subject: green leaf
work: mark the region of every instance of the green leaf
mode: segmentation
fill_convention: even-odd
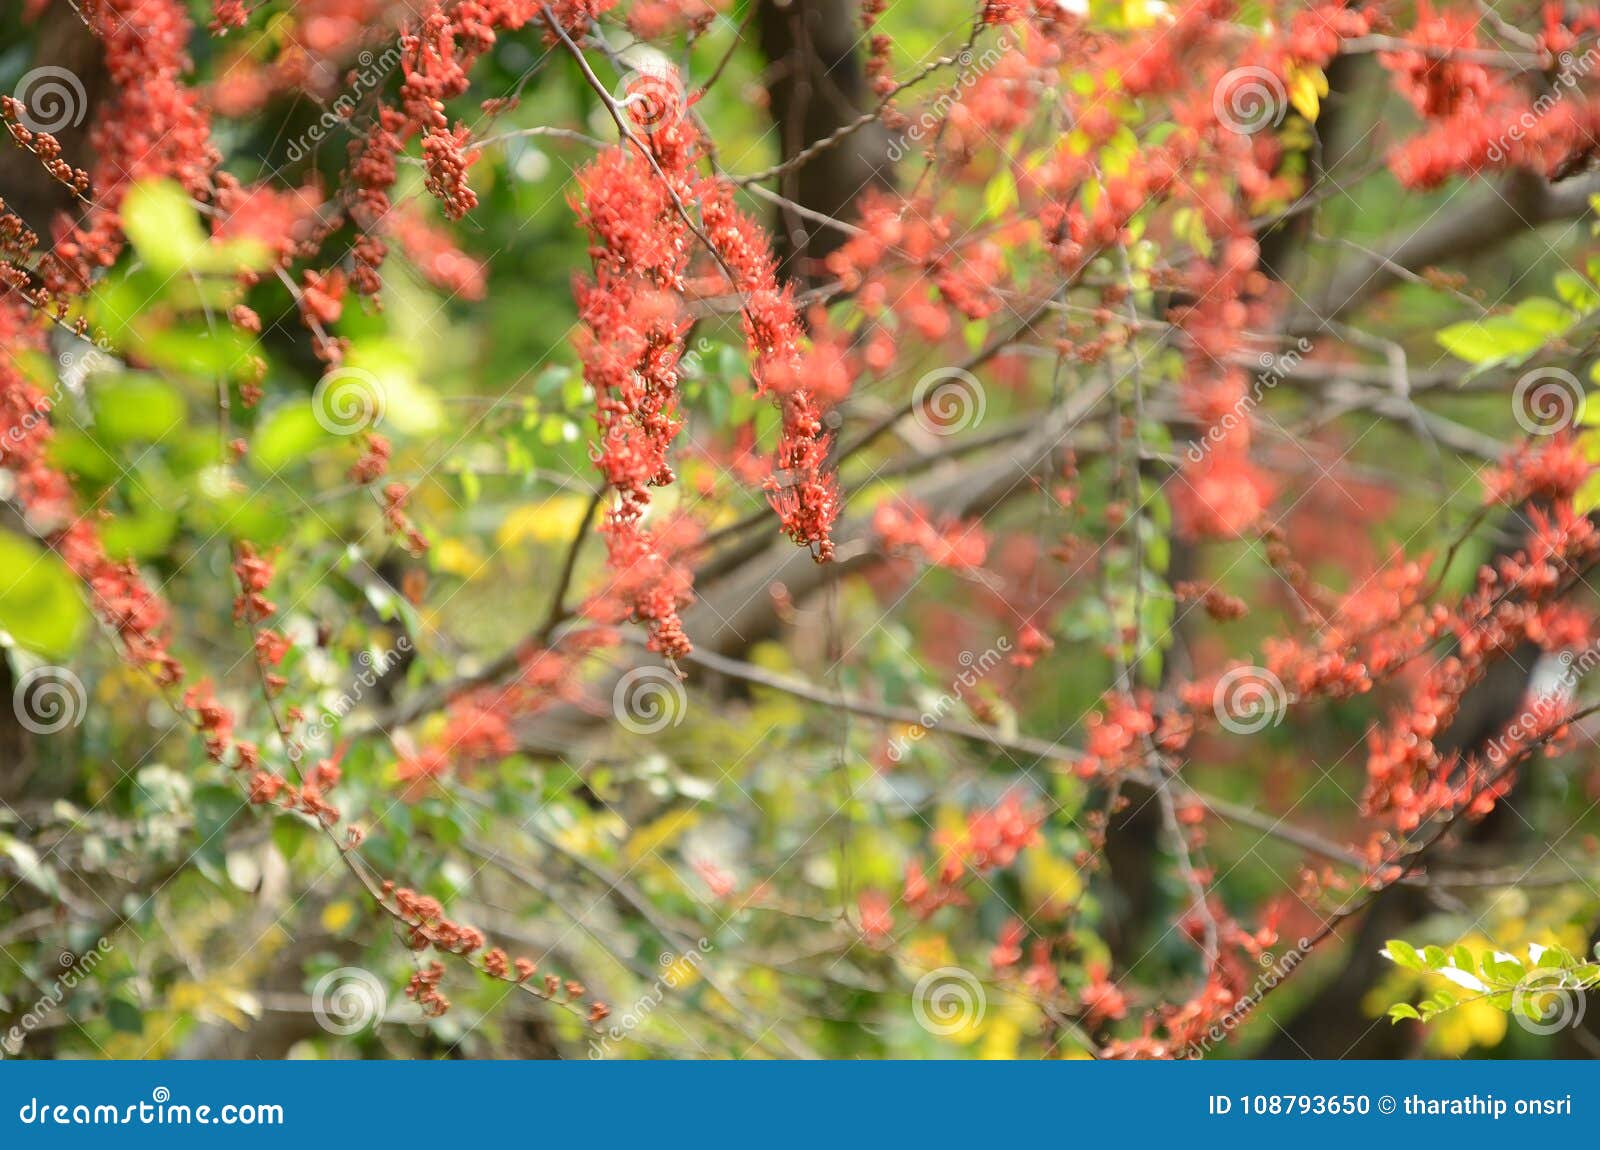
[[[20,536],[0,532],[0,627],[9,632],[17,644],[46,657],[61,657],[73,651],[88,621],[88,613],[78,592],[78,581],[57,555]]]
[[[1422,1017],[1415,1007],[1407,1003],[1399,1003],[1390,1007],[1387,1013],[1392,1023],[1396,1023],[1403,1019],[1422,1021]]]
[[[107,1020],[114,1031],[130,1034],[140,1034],[143,1030],[143,1015],[138,1006],[123,999],[111,999],[107,1005]]]
[[[1482,320],[1452,325],[1439,332],[1436,337],[1441,346],[1461,360],[1480,366],[1502,361],[1524,358],[1540,348],[1546,341],[1545,335],[1535,329],[1522,326],[1509,316],[1495,316]]]
[[[198,213],[180,184],[167,180],[137,182],[125,195],[120,210],[123,228],[139,257],[158,275],[170,277],[184,271],[227,275],[249,268],[265,268],[272,258],[265,246],[255,241],[212,242],[202,227]]]
[[[216,331],[198,331],[160,327],[150,330],[139,324],[137,345],[141,358],[156,367],[191,377],[222,377],[239,380],[250,376],[254,369],[255,341],[230,326]]]
[[[1522,300],[1509,314],[1490,316],[1480,320],[1452,325],[1437,333],[1436,340],[1456,357],[1479,366],[1497,362],[1521,362],[1555,338],[1571,330],[1578,318],[1573,311],[1554,300],[1539,297]]]
[[[1487,976],[1503,983],[1514,984],[1521,980],[1525,972],[1523,963],[1514,957],[1500,958],[1486,956],[1483,961],[1483,970]]]
[[[1570,271],[1561,271],[1554,276],[1553,283],[1558,297],[1575,311],[1581,314],[1587,314],[1600,308],[1600,291],[1591,281]]]
[[[408,435],[426,435],[442,431],[445,422],[443,406],[435,393],[420,381],[412,355],[400,343],[379,339],[361,341],[348,350],[342,367],[335,373],[375,391],[384,430],[393,429]]]
[[[208,242],[198,215],[181,186],[171,181],[140,181],[129,189],[122,203],[121,213],[124,231],[140,258],[158,272],[170,275],[182,270],[197,260]]]
[[[102,543],[107,554],[114,558],[150,559],[159,557],[175,535],[178,527],[178,515],[158,507],[150,507],[132,511],[124,511],[102,525],[101,531]]]
[[[1425,969],[1421,956],[1410,944],[1398,939],[1392,939],[1387,941],[1382,953],[1391,961],[1404,968],[1420,971]]]
[[[53,899],[59,899],[62,894],[56,872],[44,864],[38,853],[32,846],[6,835],[0,835],[0,852],[10,858],[20,878]]]
[[[139,442],[152,443],[160,440],[186,420],[186,406],[183,397],[174,387],[153,375],[131,374],[118,379],[105,381],[93,389],[91,404],[95,420],[95,429],[100,439],[116,444]]]
[[[309,405],[287,404],[277,408],[265,418],[255,436],[249,456],[252,466],[263,471],[272,472],[329,445],[334,437],[317,421],[315,413]]]
[[[1018,188],[1014,177],[1009,168],[1004,168],[986,185],[984,198],[986,218],[997,219],[1001,217],[1018,202]]]

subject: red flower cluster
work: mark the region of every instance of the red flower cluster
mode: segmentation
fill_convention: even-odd
[[[60,224],[53,249],[40,266],[47,290],[61,297],[86,289],[93,272],[114,262],[124,243],[117,211],[128,188],[140,178],[171,177],[197,198],[209,196],[213,173],[221,157],[210,141],[210,122],[196,92],[183,81],[190,66],[188,43],[192,28],[185,5],[176,0],[82,0],[79,11],[101,42],[113,94],[106,109],[96,119],[90,138],[96,160],[90,176],[97,195],[80,222]]]
[[[949,522],[936,525],[928,519],[924,509],[905,498],[881,502],[874,513],[873,528],[888,550],[910,552],[932,565],[955,570],[968,570],[981,567],[987,555],[988,539],[978,522]]]
[[[1560,6],[1546,5],[1543,47],[1551,55],[1554,82],[1536,92],[1525,90],[1515,77],[1481,61],[1485,53],[1477,32],[1478,14],[1435,10],[1422,4],[1404,50],[1380,54],[1397,87],[1429,123],[1427,129],[1396,147],[1390,157],[1391,168],[1406,187],[1431,188],[1454,176],[1524,167],[1550,176],[1563,171],[1576,159],[1592,153],[1600,139],[1600,101],[1593,92],[1593,62],[1573,57],[1580,26],[1592,25],[1593,15],[1574,8],[1575,17],[1563,18]]]
[[[1401,831],[1410,831],[1442,811],[1466,810],[1477,816],[1487,812],[1512,780],[1510,774],[1521,755],[1500,763],[1464,762],[1440,753],[1432,740],[1449,725],[1466,691],[1482,678],[1490,665],[1507,657],[1524,641],[1556,649],[1587,640],[1587,626],[1554,598],[1600,555],[1600,537],[1590,519],[1573,513],[1570,501],[1557,503],[1551,512],[1530,511],[1533,530],[1527,547],[1480,570],[1475,590],[1440,624],[1455,640],[1457,653],[1431,666],[1386,729],[1370,733],[1367,785],[1363,800],[1370,813],[1387,816]],[[1559,713],[1542,715],[1537,723],[1521,724],[1513,741],[1529,746],[1563,733],[1565,722]]]
[[[612,593],[626,604],[627,616],[649,627],[651,647],[674,659],[691,650],[678,613],[692,601],[688,571],[673,564],[644,520],[650,501],[649,487],[670,484],[675,479],[667,453],[682,424],[678,406],[679,360],[689,322],[679,297],[688,261],[689,231],[680,206],[692,192],[695,141],[690,127],[670,122],[647,136],[655,165],[629,146],[610,149],[581,172],[574,207],[589,234],[596,279],[575,286],[580,316],[587,329],[579,343],[586,381],[594,388],[599,436],[597,466],[619,497],[602,524],[611,567],[622,586]]]
[[[774,469],[764,485],[785,533],[797,544],[811,548],[819,563],[833,557],[832,529],[840,508],[837,482],[826,466],[830,438],[823,428],[821,406],[803,373],[805,365],[800,327],[790,287],[777,285],[776,265],[765,230],[737,208],[726,183],[706,181],[699,188],[705,230],[720,266],[731,275],[731,287],[742,299],[741,313],[757,394],[775,396],[782,418]]]
[[[908,864],[902,899],[917,917],[925,919],[944,906],[963,904],[966,898],[961,885],[969,874],[981,875],[1011,865],[1020,851],[1038,841],[1038,830],[1044,819],[1043,812],[1026,806],[1015,794],[1006,796],[995,808],[969,814],[965,828],[959,834],[938,836],[942,851],[938,863],[931,876],[916,862]]]

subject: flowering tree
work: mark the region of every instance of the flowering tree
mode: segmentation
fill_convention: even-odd
[[[0,17],[7,158],[0,176],[0,613],[10,711],[0,723],[0,1040],[7,1054],[418,1055],[1160,1057],[1582,1051],[1599,915],[1592,764],[1596,447],[1583,416],[1600,296],[1591,214],[1600,188],[1600,12],[1588,6],[1180,2],[777,0],[30,0]]]

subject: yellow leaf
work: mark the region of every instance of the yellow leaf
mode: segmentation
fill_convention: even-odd
[[[1600,474],[1596,474],[1587,479],[1575,494],[1574,501],[1574,510],[1580,514],[1586,514],[1600,506]]]
[[[481,553],[467,541],[454,538],[444,538],[434,543],[431,552],[434,566],[438,571],[469,581],[483,572],[484,565]]]
[[[355,918],[354,907],[347,899],[330,903],[323,909],[320,917],[323,928],[331,934],[341,935]]]
[[[1146,0],[1124,0],[1122,13],[1124,22],[1128,28],[1134,29],[1147,27],[1154,23],[1157,6]]]
[[[1060,859],[1040,849],[1024,852],[1021,879],[1023,892],[1032,913],[1053,917],[1065,913],[1082,895],[1082,882],[1077,869],[1071,862]]]
[[[168,995],[168,1005],[180,1015],[197,1016],[208,1019],[222,1021],[242,1030],[247,1028],[248,1019],[259,1013],[259,1004],[245,992],[217,978],[194,981],[180,981],[174,984]]]
[[[904,957],[917,976],[930,970],[955,964],[954,952],[943,934],[912,939],[904,946]]]
[[[639,829],[627,842],[625,852],[627,859],[632,862],[665,848],[698,823],[699,817],[694,810],[688,808],[671,812]]]
[[[1321,68],[1296,65],[1291,65],[1286,75],[1289,99],[1294,108],[1308,121],[1315,123],[1320,111],[1320,98],[1327,95],[1329,90],[1327,78]]]
[[[678,957],[668,964],[662,976],[662,980],[667,987],[674,989],[686,988],[699,981],[700,975],[698,967],[701,957],[697,952]]]
[[[511,547],[525,541],[565,543],[573,538],[582,524],[588,507],[588,500],[581,496],[563,493],[554,495],[538,503],[524,505],[515,509],[505,517],[497,533],[497,542],[503,547]]]
[[[1430,1046],[1443,1054],[1459,1058],[1474,1049],[1489,1049],[1499,1045],[1507,1031],[1508,1014],[1484,1001],[1469,1001],[1438,1016],[1432,1024],[1428,1037]]]

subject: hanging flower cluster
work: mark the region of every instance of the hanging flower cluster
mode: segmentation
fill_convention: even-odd
[[[1600,20],[1593,11],[1575,9],[1569,18],[1557,4],[1545,5],[1545,25],[1533,48],[1547,54],[1555,80],[1547,92],[1531,96],[1513,74],[1485,62],[1480,13],[1420,5],[1403,49],[1379,55],[1395,86],[1425,122],[1424,130],[1396,147],[1389,158],[1393,173],[1408,187],[1432,188],[1458,175],[1526,168],[1548,175],[1563,173],[1576,158],[1592,153],[1600,133],[1600,78],[1591,46],[1583,56],[1572,51],[1583,35],[1600,29]]]
[[[648,626],[652,648],[674,659],[691,650],[678,613],[692,601],[688,572],[664,554],[654,531],[643,522],[650,503],[649,488],[674,482],[668,451],[683,422],[679,408],[679,362],[690,323],[680,298],[689,261],[690,232],[682,206],[693,195],[697,142],[692,127],[680,119],[645,135],[649,157],[630,145],[610,149],[580,173],[573,205],[590,237],[595,280],[575,285],[580,316],[587,330],[578,347],[586,378],[596,395],[597,465],[616,498],[602,525],[611,567],[623,585],[629,617]]]

